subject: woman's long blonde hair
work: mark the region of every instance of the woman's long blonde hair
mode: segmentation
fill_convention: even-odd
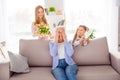
[[[41,23],[39,17],[38,18],[37,13],[40,8],[44,10],[42,11],[45,13],[45,11],[43,7],[39,5],[35,8],[35,23],[33,24],[40,24]],[[44,23],[44,24],[48,25],[47,20],[48,19],[46,19],[44,14],[42,20]]]
[[[84,31],[88,31],[90,29],[84,25],[80,25],[77,29],[75,33],[74,37],[72,41],[72,43],[73,45],[77,37],[77,33],[79,28],[82,27],[86,30]]]

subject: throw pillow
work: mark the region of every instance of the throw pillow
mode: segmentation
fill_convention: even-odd
[[[20,55],[16,54],[12,53],[13,52],[8,51],[8,53],[10,61],[10,70],[17,73],[25,73],[30,71],[28,64],[28,59],[25,57],[19,54]]]

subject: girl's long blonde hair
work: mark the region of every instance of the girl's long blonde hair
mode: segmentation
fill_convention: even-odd
[[[84,25],[80,25],[77,29],[75,33],[74,37],[72,41],[72,43],[73,45],[77,37],[77,33],[79,28],[82,27],[86,30],[84,31],[88,31],[90,29]]]
[[[42,11],[45,13],[45,11],[43,7],[39,5],[35,8],[35,23],[33,24],[40,24],[41,23],[39,17],[37,16],[38,12],[38,11],[40,8],[44,10]],[[47,20],[48,19],[46,19],[44,14],[42,20],[44,23],[44,24],[48,25]]]

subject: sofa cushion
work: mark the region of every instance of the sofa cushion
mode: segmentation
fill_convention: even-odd
[[[18,73],[23,73],[30,72],[30,70],[28,64],[28,59],[25,57],[21,55],[13,53],[10,51],[8,51],[8,53],[10,61],[10,71],[12,71]]]
[[[91,65],[106,64],[110,64],[109,53],[107,41],[106,37],[100,37],[102,38],[93,39],[95,40],[90,40],[89,44],[86,46],[80,46],[80,45],[76,47],[74,47],[75,52],[74,53],[73,57],[75,61],[78,65]]]
[[[23,56],[28,57],[28,62],[30,66],[51,66],[52,64],[52,58],[49,53],[49,41],[45,40],[43,40],[33,39],[29,40],[25,39],[27,40],[23,39],[25,40],[21,39],[19,42],[19,50],[20,54],[25,55]]]
[[[120,77],[118,73],[109,65],[100,65],[98,66],[79,66],[79,68],[77,76],[78,80],[120,80]]]
[[[51,67],[31,67],[30,70],[32,71],[26,74],[15,74],[9,79],[12,80],[55,80],[55,79],[51,72]]]

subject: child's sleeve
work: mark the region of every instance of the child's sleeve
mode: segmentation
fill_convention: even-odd
[[[81,43],[79,41],[75,41],[73,44],[73,46],[77,46]]]

